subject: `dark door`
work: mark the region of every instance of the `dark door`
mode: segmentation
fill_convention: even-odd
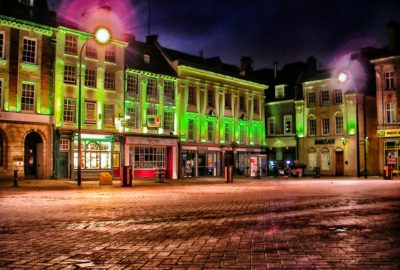
[[[63,178],[68,178],[68,167],[69,153],[67,152],[61,152],[59,153],[58,166],[58,177]]]
[[[35,132],[31,132],[31,133],[27,135],[25,139],[24,154],[24,167],[25,177],[28,178],[38,178],[38,167],[37,169],[38,161],[37,151],[38,149],[38,144],[42,143],[42,140],[40,135],[39,134]]]
[[[343,176],[344,174],[344,167],[343,156],[343,152],[335,152],[336,158],[336,176]]]
[[[204,151],[198,151],[198,176],[206,176],[206,171],[207,167],[206,160],[206,152]]]

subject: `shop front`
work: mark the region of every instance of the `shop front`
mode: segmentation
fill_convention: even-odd
[[[191,146],[181,145],[180,159],[181,167],[179,172],[181,177],[196,177],[217,176],[221,176],[221,148],[217,147],[197,146]]]
[[[101,172],[108,172],[115,177],[119,177],[120,172],[121,148],[121,138],[118,137],[111,134],[81,134],[81,146],[82,158],[81,162],[82,176],[87,178],[99,176]],[[70,130],[58,130],[56,138],[56,145],[57,149],[56,154],[57,158],[56,163],[56,178],[72,178],[76,176],[78,168],[78,135],[74,132]]]
[[[166,179],[177,179],[177,163],[178,141],[177,137],[161,137],[139,136],[127,136],[124,147],[125,151],[125,165],[132,166],[133,174],[134,178],[156,178],[159,171],[164,170]]]
[[[394,129],[390,130],[382,130],[378,131],[378,137],[382,140],[380,145],[382,150],[381,154],[383,161],[383,165],[389,165],[392,167],[394,175],[400,175],[400,162],[399,158],[400,154],[400,129]]]
[[[281,137],[277,138],[273,138],[269,139],[269,148],[267,149],[268,157],[268,174],[273,175],[276,170],[284,168],[285,166],[293,164],[298,158],[297,155],[297,143],[295,137]]]
[[[236,154],[236,158],[235,165],[237,175],[249,176],[253,177],[260,176],[267,176],[267,157],[266,153],[262,149],[256,148],[236,148],[235,150]]]

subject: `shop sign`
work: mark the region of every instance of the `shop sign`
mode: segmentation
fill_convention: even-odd
[[[378,138],[379,137],[400,137],[400,129],[393,129],[391,130],[381,130],[377,131]]]
[[[331,144],[335,144],[335,139],[315,139],[315,145],[324,145]]]
[[[160,127],[161,123],[161,119],[159,115],[148,115],[147,118],[147,127]]]
[[[387,158],[387,164],[392,165],[396,165],[397,163],[397,158],[395,157],[390,157],[392,158]]]

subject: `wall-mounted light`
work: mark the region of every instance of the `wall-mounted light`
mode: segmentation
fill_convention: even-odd
[[[347,138],[345,137],[341,137],[342,143],[344,145],[348,144],[347,143]]]

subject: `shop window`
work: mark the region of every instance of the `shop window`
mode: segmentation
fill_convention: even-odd
[[[85,154],[85,169],[99,169],[100,167],[100,148],[98,144],[94,142],[91,142],[86,145]]]
[[[24,111],[29,111],[34,112],[35,110],[35,88],[34,84],[24,83],[22,85],[21,110]]]
[[[104,83],[104,88],[108,90],[115,90],[115,72],[105,71]]]
[[[74,123],[75,121],[75,110],[76,112],[75,103],[75,99],[65,98],[64,101],[64,114],[63,118],[64,122],[69,122]]]
[[[116,61],[116,46],[114,45],[107,45],[105,51],[105,61],[115,63]]]
[[[190,141],[194,141],[195,139],[195,130],[194,121],[193,119],[189,119],[188,122],[188,133],[187,131],[188,136],[188,140]]]
[[[65,65],[64,68],[64,83],[75,84],[76,84],[76,66]]]
[[[267,124],[268,122],[268,135],[275,135],[275,117],[268,117]]]
[[[147,85],[147,100],[150,101],[157,101],[158,99],[157,84],[157,80],[154,78],[148,78]]]
[[[113,126],[114,124],[114,119],[115,115],[114,108],[114,104],[104,104],[104,124],[106,125]]]
[[[83,141],[81,145],[82,147],[82,169],[111,169],[111,142],[103,142]],[[77,141],[74,141],[74,168],[77,169],[78,156]]]
[[[139,88],[138,79],[138,75],[134,74],[129,74],[127,77],[127,93],[128,95],[136,98],[137,100],[139,97]]]
[[[316,124],[316,119],[314,118],[309,118],[308,121],[308,135],[311,136],[316,136],[317,125]]]
[[[292,132],[292,115],[284,115],[284,134],[291,134]]]
[[[188,89],[188,103],[192,105],[195,105],[196,103],[196,92],[194,87],[190,86]]]
[[[165,168],[166,151],[165,147],[132,147],[134,146],[130,147],[130,153],[134,153],[134,168],[142,169],[146,169]]]
[[[5,36],[4,32],[0,32],[0,59],[4,59],[5,57],[4,53],[5,49],[4,51],[5,45]]]
[[[85,72],[85,86],[90,87],[96,88],[97,86],[97,81],[96,70],[92,69],[86,69]]]
[[[386,104],[386,114],[387,118],[386,119],[388,124],[391,124],[396,123],[396,104],[394,103],[390,103]]]
[[[168,104],[173,104],[175,102],[175,98],[174,83],[173,81],[164,81],[164,94],[165,102]]]
[[[65,53],[72,54],[77,54],[77,36],[72,35],[68,34],[66,34],[65,38],[65,42],[64,47]]]
[[[97,59],[97,51],[96,42],[92,40],[89,40],[86,45],[86,57],[89,58],[93,59]]]
[[[330,170],[330,163],[329,150],[327,149],[323,149],[321,153],[321,170]]]
[[[96,108],[97,106],[96,102],[85,102],[85,123],[91,124],[95,124],[97,119],[96,114],[97,110]]]
[[[37,44],[37,40],[35,39],[28,38],[24,38],[23,48],[22,57],[22,61],[25,63],[36,64],[36,58]]]
[[[214,122],[209,121],[208,123],[207,121],[207,141],[210,142],[214,142]]]
[[[390,90],[394,89],[394,72],[392,71],[390,72],[385,72],[385,88],[386,90]]]

